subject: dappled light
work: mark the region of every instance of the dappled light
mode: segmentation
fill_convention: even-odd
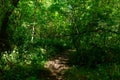
[[[0,80],[120,80],[120,22],[120,0],[0,0]]]
[[[63,77],[65,70],[69,69],[70,68],[68,64],[68,56],[67,58],[69,51],[65,51],[63,52],[59,55],[57,55],[52,58],[48,61],[46,63],[44,66],[44,67],[49,69],[52,73],[52,75],[56,76],[57,80],[61,80],[65,77]]]

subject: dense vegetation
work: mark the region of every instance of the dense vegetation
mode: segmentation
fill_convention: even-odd
[[[0,80],[48,80],[41,74],[50,74],[50,72],[44,68],[44,65],[50,58],[67,50],[71,51],[69,54],[69,60],[68,64],[71,68],[65,71],[65,78],[62,80],[119,80],[120,78],[120,34],[120,0],[0,0]],[[49,80],[54,80],[53,78]]]

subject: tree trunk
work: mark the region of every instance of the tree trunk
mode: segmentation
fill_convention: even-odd
[[[4,16],[1,23],[2,23],[0,27],[1,28],[0,31],[0,51],[5,51],[8,46],[10,46],[8,43],[8,34],[7,29],[10,15],[11,15],[14,9],[17,5],[19,1],[20,0],[11,0],[11,4],[15,7],[11,8],[9,6],[7,11],[4,11],[6,12],[2,15]]]

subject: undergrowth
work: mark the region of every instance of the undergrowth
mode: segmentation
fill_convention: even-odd
[[[99,66],[95,69],[89,69],[91,68],[88,69],[84,67],[76,66],[74,66],[70,69],[65,72],[65,79],[63,80],[120,80],[120,65],[116,64],[111,64],[113,65],[108,65],[104,66],[106,65],[102,66]]]

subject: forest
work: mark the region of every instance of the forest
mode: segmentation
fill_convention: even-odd
[[[0,80],[120,80],[120,22],[120,0],[0,0]]]

